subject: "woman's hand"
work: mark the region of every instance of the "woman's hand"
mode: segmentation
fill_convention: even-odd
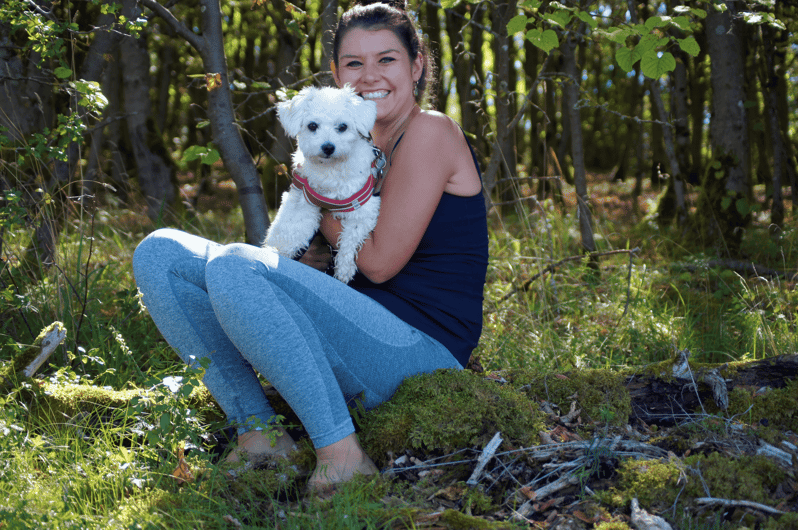
[[[306,251],[297,261],[323,272],[327,270],[332,260],[332,256],[329,244],[324,236],[319,232],[310,243]]]

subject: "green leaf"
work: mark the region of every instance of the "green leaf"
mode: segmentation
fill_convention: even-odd
[[[454,7],[456,5],[457,1],[458,0],[442,0],[441,3],[442,8],[446,9],[450,9]]]
[[[73,71],[70,69],[64,66],[60,66],[55,69],[54,72],[57,78],[61,79],[65,79],[70,77],[72,75]]]
[[[550,14],[544,14],[543,19],[555,25],[565,28],[570,21],[573,17],[572,13],[564,9],[561,9]]]
[[[721,209],[725,211],[726,210],[730,207],[732,202],[732,198],[728,196],[725,196],[721,201]]]
[[[750,213],[750,207],[747,198],[741,197],[735,201],[735,206],[737,211],[740,215],[745,216]]]
[[[707,17],[707,13],[705,10],[697,8],[691,8],[690,10],[692,14],[699,18],[703,19]]]
[[[593,29],[597,28],[599,22],[589,13],[584,11],[580,11],[576,14],[578,18],[589,25]]]
[[[684,31],[690,31],[690,19],[685,16],[678,16],[671,19],[672,24],[680,29]]]
[[[644,21],[644,25],[650,30],[661,27],[663,27],[668,24],[662,20],[662,17],[658,16],[653,16]]]
[[[528,19],[525,15],[517,15],[510,20],[507,25],[507,31],[508,35],[513,35],[525,29]]]
[[[171,415],[167,412],[161,415],[159,420],[159,424],[162,434],[171,431]]]
[[[746,23],[751,24],[760,24],[764,22],[764,18],[761,13],[751,12],[742,13],[744,19]]]
[[[610,32],[603,30],[597,30],[597,33],[601,35],[618,44],[625,45],[626,39],[634,33],[628,28],[617,28]]]
[[[556,33],[554,30],[548,29],[542,32],[537,29],[532,29],[526,33],[526,39],[534,45],[547,53],[556,48],[559,47],[559,41]]]
[[[542,0],[527,0],[523,2],[522,1],[521,6],[528,9],[538,9],[542,4]]]
[[[615,55],[616,61],[621,68],[626,72],[630,72],[633,67],[635,62],[632,58],[632,50],[624,46],[617,49]]]
[[[205,149],[203,146],[193,145],[186,149],[183,156],[183,161],[189,162],[198,159],[204,153]]]
[[[633,64],[642,58],[643,56],[652,51],[654,51],[658,38],[651,34],[643,36],[637,44],[632,51],[632,60]]]
[[[649,50],[641,59],[641,72],[647,77],[654,79],[658,79],[675,69],[676,65],[675,57],[669,52],[662,52],[661,54],[655,50]]]
[[[697,57],[700,52],[700,47],[696,40],[693,36],[682,39],[677,39],[680,49],[693,57]]]
[[[202,159],[202,163],[208,165],[212,165],[220,159],[220,153],[215,149],[210,148],[207,153]]]

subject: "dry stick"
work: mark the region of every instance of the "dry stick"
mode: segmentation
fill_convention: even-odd
[[[777,509],[766,505],[751,501],[739,500],[732,500],[708,497],[694,499],[696,503],[706,505],[713,505],[727,507],[740,507],[753,509],[775,515],[784,515],[786,512]]]
[[[500,303],[505,301],[518,292],[528,290],[530,285],[536,280],[548,272],[552,272],[561,265],[568,262],[581,260],[587,258],[595,258],[626,253],[631,254],[639,252],[641,248],[637,247],[629,250],[618,250],[586,253],[586,254],[567,257],[547,266],[541,271],[537,273],[530,278],[520,287],[515,287],[498,301]]]
[[[495,454],[496,451],[503,440],[499,432],[498,431],[486,446],[478,459],[478,463],[469,479],[467,480],[466,484],[470,486],[476,486],[485,467]]]

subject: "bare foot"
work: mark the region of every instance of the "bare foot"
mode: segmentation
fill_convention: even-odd
[[[378,469],[372,460],[363,450],[355,434],[353,433],[343,439],[330,445],[317,449],[317,463],[316,468],[310,478],[308,484],[309,488],[318,491],[323,491],[333,485],[351,480],[355,474],[369,475],[378,473]]]
[[[238,436],[237,446],[225,459],[225,463],[236,463],[241,461],[243,454],[249,457],[261,458],[276,457],[288,458],[291,452],[298,449],[293,439],[283,427],[271,427],[278,433],[273,443],[270,431],[252,430]]]

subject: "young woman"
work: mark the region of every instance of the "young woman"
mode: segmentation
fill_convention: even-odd
[[[390,398],[405,377],[442,368],[463,368],[482,330],[482,295],[488,258],[486,217],[478,168],[464,134],[448,116],[419,108],[430,76],[428,55],[404,3],[358,5],[343,15],[334,36],[334,79],[339,86],[350,84],[362,97],[377,102],[377,120],[372,133],[376,145],[388,155],[389,165],[379,191],[382,199],[379,222],[357,256],[358,274],[347,286],[324,273],[340,231],[340,222],[328,213],[323,216],[321,232],[298,262],[285,259],[268,250],[244,244],[222,245],[172,229],[157,230],[141,242],[134,255],[134,273],[145,304],[164,337],[188,364],[208,356],[212,361],[203,381],[238,430],[238,449],[228,458],[235,461],[241,454],[287,456],[295,443],[281,426],[275,446],[259,428],[275,416],[254,373],[260,372],[290,405],[305,427],[317,451],[317,465],[308,486],[318,489],[378,470],[358,443],[346,402],[357,396],[368,409]]]

